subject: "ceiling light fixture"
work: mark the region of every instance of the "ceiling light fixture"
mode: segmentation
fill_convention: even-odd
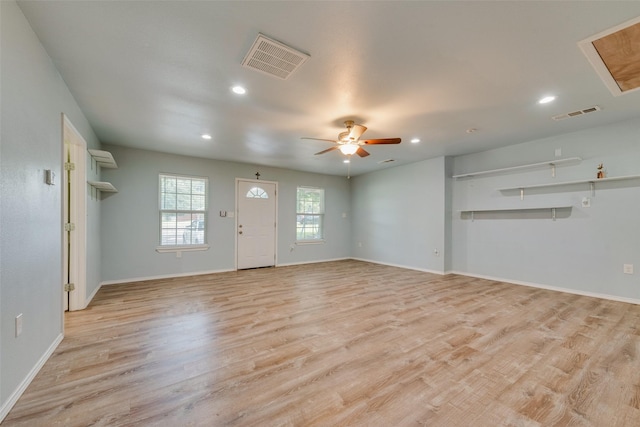
[[[420,141],[420,139],[418,138],[414,138],[409,142],[416,144],[414,143],[419,143]]]
[[[356,152],[359,148],[359,146],[355,144],[343,144],[339,146],[339,150],[345,155],[352,155],[356,153]]]
[[[201,135],[202,139],[209,140],[213,139],[211,138],[213,137],[209,134],[203,134]]]
[[[555,100],[557,98],[554,96],[546,96],[542,98],[537,102],[540,104],[544,104],[549,103]]]
[[[233,86],[231,90],[235,93],[241,95],[245,94],[246,93],[246,89],[244,87],[240,86]]]

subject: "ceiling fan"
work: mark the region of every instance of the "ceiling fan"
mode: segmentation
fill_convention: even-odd
[[[383,144],[398,144],[401,142],[401,138],[393,138],[373,139],[361,140],[359,139],[367,129],[364,125],[355,124],[353,120],[347,120],[344,123],[347,130],[339,134],[337,140],[323,139],[319,138],[303,137],[303,139],[326,141],[334,143],[335,145],[325,150],[315,153],[315,155],[319,155],[338,149],[345,155],[349,156],[356,154],[361,157],[365,157],[371,155],[362,146],[366,145]]]

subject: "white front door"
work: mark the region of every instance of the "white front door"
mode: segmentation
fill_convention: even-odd
[[[236,196],[237,204],[237,235],[237,269],[244,269],[271,266],[275,265],[276,229],[277,183],[257,180],[242,180],[238,179]]]

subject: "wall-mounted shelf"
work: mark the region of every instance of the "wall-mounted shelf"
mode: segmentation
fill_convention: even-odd
[[[97,198],[99,192],[117,193],[118,191],[110,182],[92,181],[86,181],[91,186],[92,190],[92,198]]]
[[[465,210],[459,211],[463,215],[468,215],[472,221],[474,221],[476,213],[510,213],[523,212],[546,211],[550,211],[552,220],[555,221],[557,216],[556,215],[556,210],[567,209],[571,209],[573,205],[561,205],[557,206],[536,207],[524,208],[501,208],[485,209]]]
[[[629,180],[636,179],[640,179],[640,175],[629,175],[623,176],[597,179],[597,178],[582,180],[558,182],[555,183],[539,184],[497,189],[502,192],[520,190],[520,197],[522,201],[524,198],[524,190],[528,189],[547,188],[551,187],[568,186],[584,184],[589,184],[593,197],[595,194],[595,183]]]
[[[88,151],[90,155],[97,165],[101,166],[103,168],[110,168],[115,169],[118,167],[111,153],[107,151],[98,150],[94,149],[89,149]]]
[[[109,182],[93,181],[87,181],[88,184],[92,187],[103,192],[118,192],[116,188]]]
[[[556,166],[582,162],[582,158],[578,157],[570,157],[572,158],[556,159],[547,161],[528,164],[497,169],[474,172],[455,175],[451,177],[456,179],[460,178],[473,177],[521,170],[530,169],[548,166],[551,167],[552,176],[555,177]]]

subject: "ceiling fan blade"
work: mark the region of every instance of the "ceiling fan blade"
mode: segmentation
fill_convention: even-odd
[[[333,143],[337,142],[335,140],[327,139],[318,138],[308,137],[303,137],[300,139],[311,140],[325,141]]]
[[[315,153],[315,155],[319,155],[322,154],[338,149],[338,145],[331,147],[322,151]]]
[[[368,145],[375,144],[398,144],[401,142],[401,138],[384,138],[382,139],[373,139],[361,141],[360,142]]]
[[[349,135],[349,139],[354,141],[358,140],[363,133],[367,130],[367,127],[358,124],[354,124],[351,129]]]
[[[365,150],[361,147],[360,146],[356,152],[356,154],[360,156],[361,157],[365,157],[370,155],[370,153]]]

